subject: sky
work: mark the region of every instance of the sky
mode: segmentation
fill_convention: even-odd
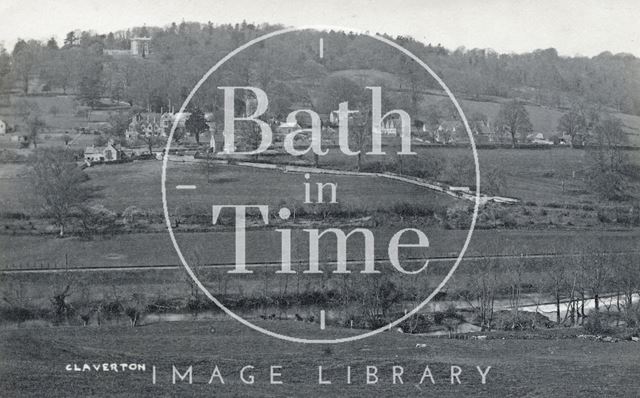
[[[468,48],[491,48],[502,53],[519,53],[541,48],[555,47],[561,55],[572,56],[576,55],[593,56],[605,51],[630,53],[640,57],[640,0],[424,0],[316,0],[312,1],[278,0],[261,1],[257,0],[61,0],[55,1],[33,0],[1,0],[0,5],[0,42],[10,50],[18,38],[43,40],[53,36],[61,43],[67,31],[79,29],[105,33],[137,26],[164,26],[173,22],[190,21],[222,23],[253,22],[281,23],[287,26],[316,25],[333,25],[396,35],[408,35],[426,43],[441,44],[451,50],[461,46]]]

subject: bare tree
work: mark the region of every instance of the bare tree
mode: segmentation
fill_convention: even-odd
[[[574,138],[577,134],[586,131],[586,122],[585,118],[583,114],[578,108],[574,106],[569,112],[564,114],[558,121],[558,125],[557,127],[558,131],[562,132],[570,136],[571,139],[570,144],[573,148]]]
[[[517,142],[517,136],[526,137],[526,133],[532,131],[532,125],[529,119],[528,113],[524,105],[516,100],[513,100],[502,105],[497,116],[497,125],[502,127],[507,132],[511,135],[512,141],[512,147],[516,148]]]
[[[556,308],[556,321],[559,325],[561,322],[561,302],[562,296],[566,289],[568,282],[568,277],[565,263],[561,262],[556,262],[551,260],[545,259],[543,266],[544,266],[545,283],[546,291],[552,295]]]
[[[74,162],[70,151],[55,149],[38,150],[31,160],[29,178],[36,202],[36,206],[40,208],[46,216],[50,217],[59,228],[59,235],[64,236],[65,227],[72,217],[74,211],[76,211],[83,205],[96,196],[97,188],[87,184],[88,177]]]
[[[495,259],[489,258],[483,258],[477,262],[467,263],[466,266],[469,275],[465,275],[464,283],[460,287],[460,297],[469,304],[476,314],[482,330],[491,330],[493,321],[494,307],[496,297],[499,286],[499,267]]]

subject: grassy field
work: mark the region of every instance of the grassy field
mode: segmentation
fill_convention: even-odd
[[[252,169],[244,167],[218,165],[212,170],[211,179],[208,183],[202,164],[184,164],[171,161],[167,174],[168,198],[170,209],[189,207],[204,209],[209,213],[211,204],[268,204],[275,207],[282,201],[303,203],[304,199],[304,174],[297,173],[286,174],[279,171]],[[162,212],[161,185],[160,180],[162,163],[158,161],[139,161],[131,163],[93,167],[85,170],[94,184],[103,187],[102,197],[96,201],[110,209],[120,212],[131,205],[156,213]],[[456,202],[454,198],[404,183],[380,179],[346,176],[314,176],[308,181],[315,187],[316,182],[337,183],[337,201],[345,206],[356,206],[367,209],[386,208],[400,201],[416,204],[424,203],[450,205]],[[4,211],[25,211],[25,199],[30,190],[24,179],[26,169],[25,165],[6,164],[0,167],[0,187]],[[194,184],[199,188],[195,191],[175,191],[175,185]],[[330,199],[327,187],[325,201]]]
[[[70,267],[100,267],[180,264],[167,232],[117,235],[113,237],[88,241],[73,237],[61,239],[49,237],[19,236],[3,236],[1,240],[0,263],[4,267],[31,268],[46,268],[47,263],[52,266],[62,267],[67,253]],[[521,230],[476,230],[466,255],[565,253],[580,251],[582,247],[601,247],[609,251],[619,251],[634,247],[640,236],[639,230],[608,231],[562,230],[531,231]],[[234,263],[234,233],[229,231],[225,232],[191,233],[177,233],[177,239],[187,256],[194,256],[196,251],[204,263],[225,264]],[[255,263],[280,261],[280,235],[274,231],[255,230],[247,232],[247,262]],[[431,240],[427,255],[431,257],[457,255],[467,234],[466,230],[445,230],[434,228],[421,228]],[[372,229],[376,238],[376,258],[387,258],[387,240],[398,230],[386,227]],[[359,259],[362,255],[362,239],[357,236],[348,248],[348,258]],[[329,260],[335,258],[335,242],[331,239],[321,241],[321,251],[327,249],[323,258]],[[307,246],[306,242],[292,252],[292,260],[299,260],[308,257]],[[301,240],[306,234],[299,230],[293,232],[293,241]]]
[[[494,167],[501,167],[506,179],[503,195],[543,204],[556,203],[600,203],[585,179],[584,171],[589,158],[585,151],[566,148],[549,150],[514,150],[504,149],[478,150],[481,174]],[[170,189],[168,198],[172,206],[192,206],[204,203],[208,206],[211,199],[219,203],[259,203],[277,205],[283,198],[300,202],[304,200],[304,176],[300,174],[285,174],[274,171],[250,169],[237,166],[213,166],[209,184],[203,166],[171,162],[168,171],[168,188],[181,184],[197,184],[198,191],[180,192]],[[93,184],[104,187],[103,198],[98,201],[108,208],[119,212],[130,206],[136,206],[146,210],[157,211],[161,209],[160,183],[161,163],[156,161],[141,161],[132,163],[94,167],[86,170]],[[354,205],[371,209],[385,207],[398,202],[398,198],[410,203],[450,204],[454,200],[408,184],[358,177],[314,176],[309,182],[333,182],[338,184],[338,201],[344,205]],[[5,211],[24,211],[29,186],[25,183],[26,167],[22,164],[3,164],[0,168],[0,202]],[[437,157],[472,163],[471,151],[461,148],[430,148],[419,150],[418,158]],[[355,166],[355,159],[329,155],[323,161],[324,168],[338,166],[350,168]],[[454,164],[443,170],[442,179],[446,180]],[[640,154],[633,152],[628,155],[636,162],[640,162]],[[255,195],[256,187],[260,187],[261,197]],[[376,158],[365,158],[365,162],[373,162]]]
[[[583,149],[560,148],[552,148],[547,150],[521,149],[477,149],[481,176],[481,188],[485,185],[488,173],[493,169],[499,169],[505,178],[505,185],[499,194],[520,199],[525,202],[535,202],[539,204],[560,203],[605,203],[595,195],[586,174],[591,161],[589,153]],[[471,149],[448,147],[425,147],[414,149],[417,153],[415,157],[407,156],[405,160],[406,166],[418,160],[431,158],[440,159],[444,166],[438,178],[442,181],[450,181],[457,168],[473,168],[473,157]],[[355,168],[355,160],[339,153],[331,152],[321,160],[325,167]],[[627,155],[631,163],[640,166],[640,151],[628,151]],[[371,156],[364,158],[364,164],[380,161],[382,159]],[[637,184],[631,184],[632,193],[638,191]],[[474,184],[473,178],[467,178],[466,185]],[[388,161],[392,159],[383,158]]]
[[[20,397],[59,396],[161,397],[168,396],[345,396],[381,396],[410,397],[419,395],[440,396],[518,397],[581,396],[627,397],[636,395],[640,388],[638,359],[640,344],[627,341],[611,344],[580,339],[474,340],[435,339],[388,332],[359,342],[330,346],[294,344],[263,336],[233,321],[220,319],[211,321],[163,323],[143,327],[105,326],[99,328],[57,327],[6,329],[0,331],[0,384],[4,396]],[[64,371],[67,364],[113,363],[145,363],[146,372],[105,373]],[[294,335],[304,330],[318,338],[339,337],[359,333],[355,330],[329,328],[321,332],[315,323],[286,322],[287,333]],[[182,372],[193,365],[193,384],[171,382],[172,365]],[[246,365],[254,365],[255,385],[242,384],[238,371]],[[269,366],[282,366],[282,385],[269,384]],[[366,366],[377,366],[379,378],[378,384],[366,384]],[[391,372],[394,365],[403,367],[403,384],[393,384]],[[461,367],[460,384],[450,384],[450,366]],[[418,383],[427,365],[433,375],[435,385],[427,378],[422,385]],[[332,380],[331,385],[318,385],[318,366],[323,366],[324,379]],[[217,378],[208,384],[216,364],[225,382],[221,385]],[[483,385],[476,367],[491,368]],[[346,384],[346,366],[352,366],[352,384]],[[151,366],[157,369],[156,385],[152,384]],[[427,345],[423,348],[416,348],[417,343]],[[262,321],[267,328],[270,321]]]

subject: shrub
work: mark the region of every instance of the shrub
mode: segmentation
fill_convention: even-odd
[[[591,311],[585,321],[583,327],[585,331],[591,334],[606,334],[611,333],[612,330],[607,321],[609,319],[599,311]]]
[[[43,316],[41,312],[34,309],[23,307],[11,306],[11,307],[0,308],[0,320],[8,322],[15,322],[20,323],[29,320],[36,319]]]

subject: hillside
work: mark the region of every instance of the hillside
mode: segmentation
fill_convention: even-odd
[[[352,69],[337,71],[328,76],[333,77],[345,77],[362,86],[379,85],[395,95],[406,95],[408,91],[403,85],[401,80],[397,75],[387,72],[371,69]],[[534,132],[540,132],[547,138],[557,134],[558,121],[567,109],[538,105],[530,102],[525,104]],[[476,111],[486,116],[490,122],[495,121],[501,104],[510,100],[510,98],[483,95],[476,99],[454,89],[452,91],[460,103],[467,118]],[[640,145],[640,116],[621,113],[609,110],[612,115],[622,120],[629,137],[629,144],[634,145]],[[420,90],[421,96],[419,114],[423,115],[427,113],[429,106],[438,104],[443,101],[447,101],[447,97],[443,90],[429,89],[431,90]],[[314,86],[309,80],[300,79],[296,82],[307,87]],[[440,75],[447,85],[451,85],[447,75]]]

